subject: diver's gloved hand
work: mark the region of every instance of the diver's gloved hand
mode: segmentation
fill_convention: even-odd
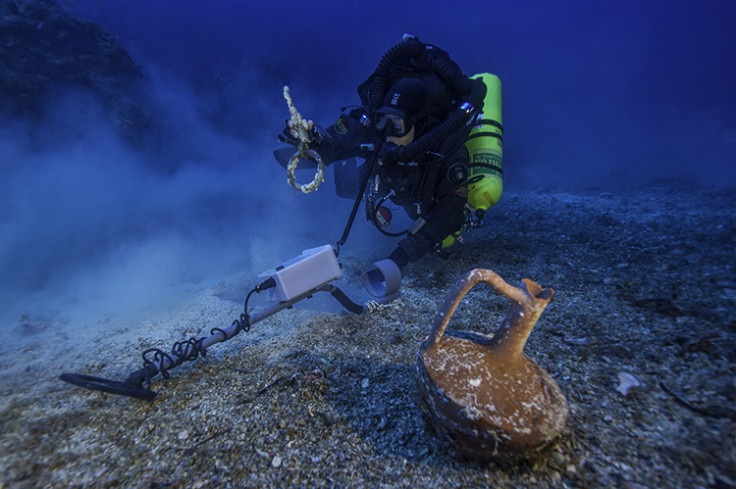
[[[401,147],[392,142],[385,142],[381,147],[378,155],[379,165],[388,165],[398,160]]]
[[[375,297],[380,298],[386,297],[398,291],[401,283],[401,271],[398,265],[392,260],[387,258],[374,263],[374,266],[365,271],[362,275],[364,286],[369,293]]]
[[[290,125],[290,121],[288,121],[286,126],[282,132],[278,134],[279,141],[295,146],[299,145],[299,139],[297,135],[295,130],[291,129]]]
[[[311,147],[319,145],[324,140],[324,131],[311,120],[307,122],[308,126],[308,135],[307,144]],[[287,120],[285,129],[278,136],[280,141],[297,146],[300,142],[298,131],[294,128],[291,120]]]

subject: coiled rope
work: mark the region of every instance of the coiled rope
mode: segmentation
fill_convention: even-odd
[[[318,152],[308,148],[310,127],[308,123],[296,109],[293,103],[288,86],[284,86],[283,95],[289,108],[291,128],[296,131],[299,142],[297,146],[297,151],[291,156],[287,167],[288,181],[289,185],[306,194],[317,189],[324,180],[324,164]],[[311,159],[317,163],[317,169],[313,181],[307,184],[299,184],[296,179],[295,171],[300,160]]]

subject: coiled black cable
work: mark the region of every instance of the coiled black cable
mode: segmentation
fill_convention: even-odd
[[[193,337],[187,340],[174,343],[169,354],[158,348],[149,348],[142,353],[145,374],[145,382],[150,385],[151,378],[157,373],[150,374],[153,368],[167,380],[170,376],[169,370],[187,361],[193,361],[200,357],[206,357],[206,350],[203,346],[203,342],[207,337],[198,338]],[[225,342],[242,331],[249,332],[251,327],[248,312],[248,303],[253,293],[264,290],[263,284],[259,284],[247,294],[244,304],[244,309],[239,318],[233,321],[232,325],[236,327],[232,335],[228,335],[226,331],[220,328],[214,328],[210,330],[210,335],[221,334]]]

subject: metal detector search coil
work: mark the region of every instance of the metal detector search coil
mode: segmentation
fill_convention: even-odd
[[[329,245],[322,246],[305,250],[298,256],[281,264],[273,269],[269,270],[258,275],[258,280],[262,282],[270,278],[275,280],[276,285],[268,290],[269,300],[279,302],[288,301],[294,298],[329,282],[342,278],[342,272],[333,248]]]

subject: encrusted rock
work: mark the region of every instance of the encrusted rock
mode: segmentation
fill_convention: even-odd
[[[48,103],[66,90],[80,89],[92,94],[114,118],[127,135],[134,136],[147,122],[140,105],[137,81],[144,79],[144,73],[112,35],[95,23],[78,18],[54,0],[7,0],[0,3],[0,111],[13,115],[30,115],[42,113]]]

